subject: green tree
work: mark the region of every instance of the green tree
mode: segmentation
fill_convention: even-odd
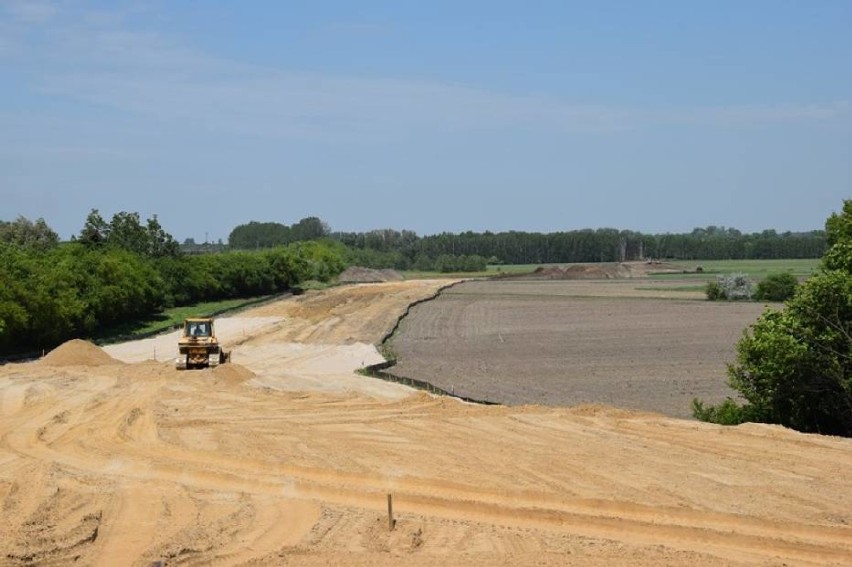
[[[25,251],[18,247],[0,243],[0,352],[10,352],[23,341],[27,334],[30,316],[26,308],[24,301],[28,294],[29,290],[28,282],[32,273],[31,263]]]
[[[84,225],[77,240],[89,248],[105,245],[109,237],[109,225],[102,217],[97,209],[92,209],[86,219]]]
[[[12,244],[28,248],[40,250],[48,250],[54,247],[58,244],[59,240],[58,234],[49,227],[43,218],[39,218],[34,222],[20,215],[15,221],[10,222],[0,221],[0,242]]]
[[[113,215],[109,225],[109,235],[107,240],[109,244],[142,255],[146,255],[148,251],[148,235],[146,229],[141,223],[139,213],[122,211]]]
[[[228,239],[228,244],[232,249],[243,250],[251,250],[261,248],[268,248],[289,243],[292,239],[290,232],[290,228],[286,225],[274,222],[266,222],[264,223],[253,221],[246,224],[237,226],[231,232]]]
[[[821,271],[807,280],[787,303],[783,311],[767,310],[737,344],[737,362],[729,367],[729,384],[745,398],[746,403],[735,412],[730,401],[722,408],[705,408],[697,399],[694,405],[695,417],[713,420],[714,415],[724,414],[726,422],[757,421],[777,423],[802,431],[852,436],[852,201],[846,200],[841,214],[833,214],[826,224],[827,234],[831,247],[826,254]]]
[[[314,240],[326,237],[330,232],[328,225],[317,217],[307,217],[302,219],[291,227],[291,234],[292,242]]]
[[[147,220],[144,226],[141,221],[139,213],[122,211],[114,214],[109,224],[104,220],[97,209],[92,209],[88,216],[77,240],[89,248],[95,248],[106,246],[124,249],[144,257],[155,258],[167,256],[176,256],[180,254],[179,246],[170,233],[165,231],[159,222],[156,214]]]
[[[838,270],[852,273],[852,200],[846,200],[841,214],[833,213],[826,222],[827,241],[830,247],[823,259],[824,268],[831,270]]]
[[[160,224],[156,214],[147,220],[146,228],[147,238],[147,247],[146,254],[150,257],[157,258],[167,256],[177,256],[180,254],[179,245],[172,235],[166,232]]]

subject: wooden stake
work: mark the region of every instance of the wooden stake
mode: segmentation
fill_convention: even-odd
[[[389,492],[387,495],[388,511],[388,523],[389,531],[393,531],[395,523],[393,516],[392,496]]]

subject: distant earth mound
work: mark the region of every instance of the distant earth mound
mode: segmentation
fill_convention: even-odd
[[[339,275],[339,281],[343,283],[376,283],[394,281],[401,281],[404,279],[400,273],[395,270],[389,269],[379,270],[355,266],[348,268]]]
[[[670,263],[658,262],[626,262],[622,263],[601,263],[573,264],[562,266],[540,266],[529,274],[503,276],[501,279],[518,280],[587,280],[644,278],[651,274],[662,273],[680,273],[684,272],[683,268]]]

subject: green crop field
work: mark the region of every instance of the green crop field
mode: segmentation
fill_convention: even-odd
[[[426,271],[404,270],[399,272],[405,280],[424,279],[450,279],[469,278],[486,277],[494,275],[492,271],[474,272],[444,272]]]
[[[711,276],[735,273],[743,273],[755,280],[761,280],[771,273],[789,272],[798,277],[803,278],[807,277],[814,273],[818,267],[820,259],[769,259],[767,260],[705,260],[679,261],[671,263],[684,268],[688,273],[682,274],[663,274],[651,275],[650,277],[656,279],[676,278],[681,280],[685,277],[704,280]],[[703,273],[694,273],[698,265],[704,269]]]
[[[808,277],[815,272],[819,264],[819,259],[769,259],[767,260],[706,260],[672,261],[666,263],[682,268],[683,272],[679,273],[651,274],[650,279],[693,279],[697,282],[711,281],[718,275],[737,273],[743,273],[756,281],[760,281],[770,274],[784,272],[789,272],[800,278]],[[405,279],[460,278],[486,277],[501,274],[515,274],[532,273],[537,267],[558,266],[569,266],[573,263],[564,263],[560,264],[531,264],[489,265],[485,272],[443,273],[439,272],[407,271],[401,272]],[[692,290],[693,288],[678,287],[678,290]],[[704,269],[699,273],[695,271],[699,265]]]
[[[696,260],[667,262],[683,269],[686,273],[660,274],[651,274],[651,278],[689,279],[710,280],[709,276],[736,273],[744,273],[753,279],[760,280],[773,273],[788,272],[802,278],[811,275],[817,268],[819,264],[819,259],[770,259],[766,260]],[[487,269],[487,275],[494,275],[500,273],[508,273],[512,274],[532,272],[540,266],[571,266],[570,262],[563,264],[528,264],[506,265],[490,265]],[[704,269],[703,273],[694,272],[699,265]]]

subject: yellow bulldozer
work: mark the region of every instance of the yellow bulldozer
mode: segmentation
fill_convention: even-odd
[[[179,355],[175,362],[176,368],[180,370],[187,369],[213,367],[230,361],[230,353],[222,349],[215,334],[214,327],[214,322],[212,318],[187,318],[184,323],[182,335],[179,339],[178,344]]]

